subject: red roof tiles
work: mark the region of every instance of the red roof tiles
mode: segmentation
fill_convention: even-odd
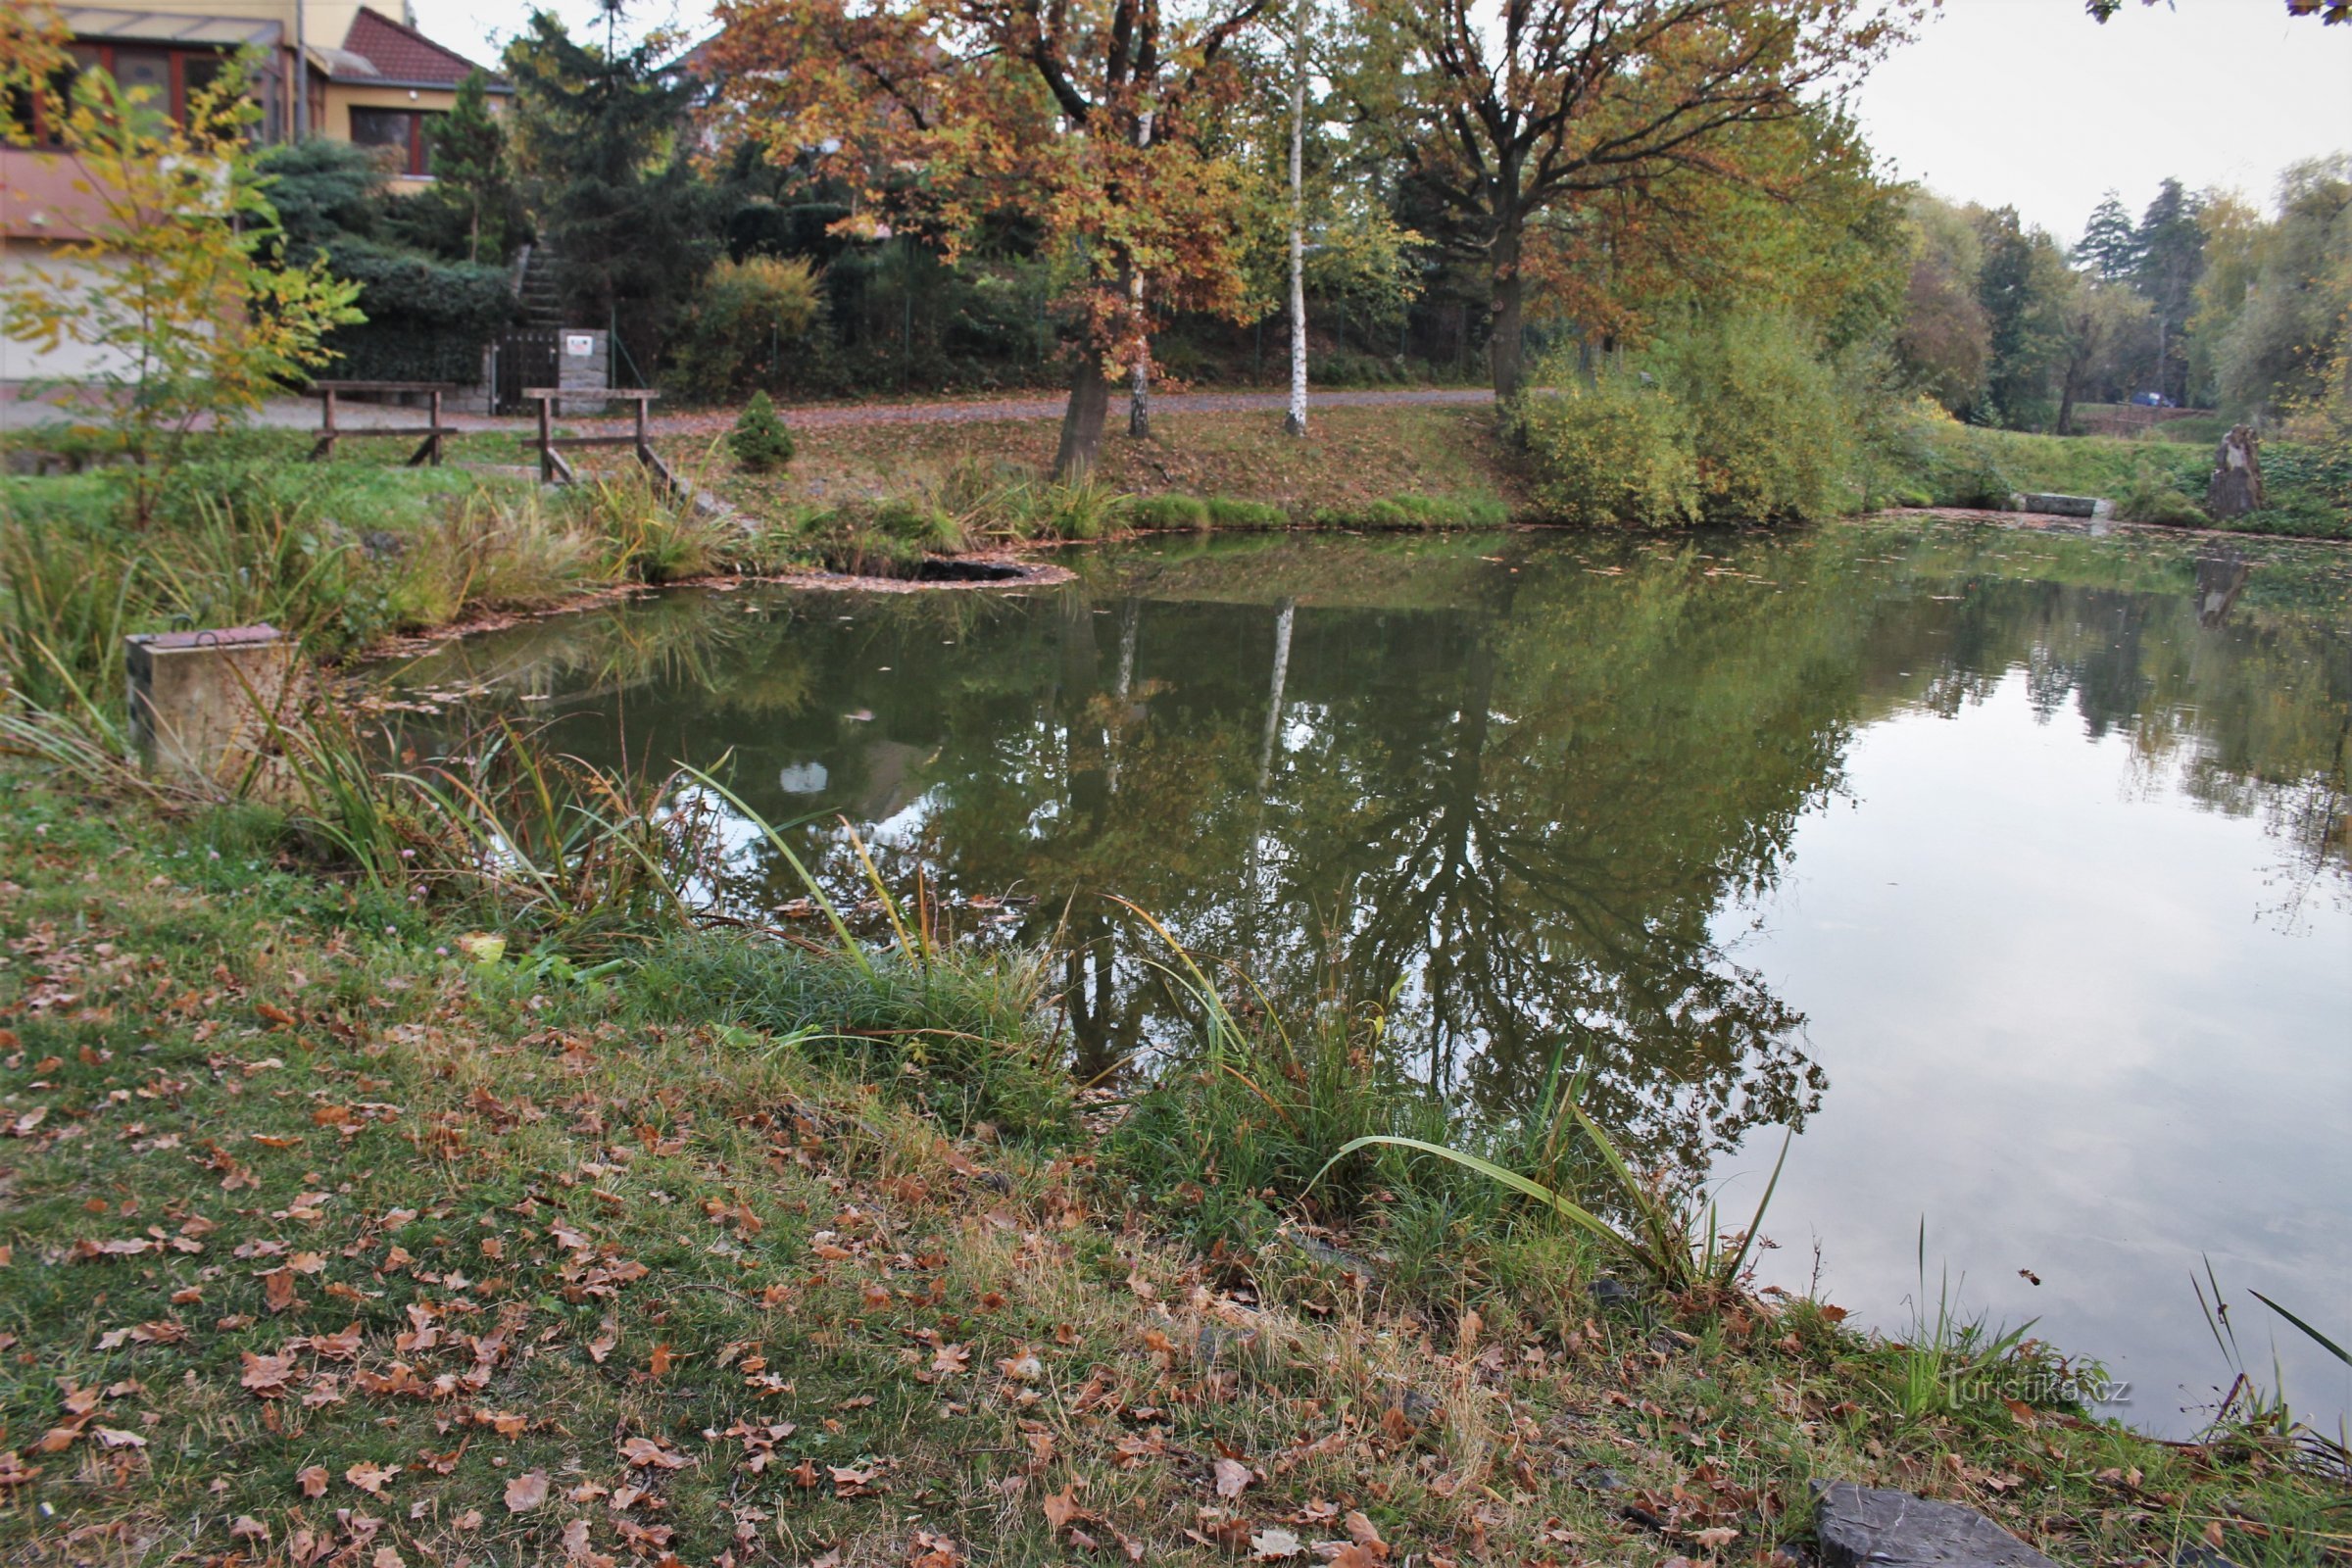
[[[475,67],[472,62],[416,31],[372,10],[362,7],[343,41],[342,48],[372,63],[384,82],[399,85],[456,87]]]

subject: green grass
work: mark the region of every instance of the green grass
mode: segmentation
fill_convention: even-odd
[[[2352,453],[2332,452],[2316,444],[2270,441],[2261,449],[2268,504],[2262,511],[2219,525],[2203,516],[2201,508],[2214,458],[2209,444],[2090,436],[2061,437],[1967,427],[1945,420],[1907,420],[1897,437],[1892,491],[1903,504],[1999,508],[2011,493],[2034,492],[2098,496],[2140,504],[2121,509],[2128,520],[2185,522],[2251,533],[2352,539]]]
[[[1850,1333],[1832,1307],[1710,1288],[1596,1306],[1586,1285],[1623,1256],[1544,1202],[1461,1163],[1360,1138],[1446,1132],[1441,1109],[1386,1072],[1377,1013],[1275,1020],[1198,956],[1166,953],[1195,1004],[1194,1028],[1155,1089],[1116,1115],[1060,1077],[1038,957],[956,951],[876,881],[881,936],[821,947],[694,923],[645,877],[682,887],[693,842],[654,849],[645,786],[557,774],[543,759],[297,791],[289,807],[172,804],[97,765],[79,777],[0,759],[0,1125],[9,1134],[9,1202],[0,1219],[0,1555],[72,1561],[110,1542],[149,1560],[339,1549],[417,1560],[685,1559],[889,1561],[1068,1561],[1072,1529],[1158,1563],[1227,1563],[1250,1542],[1375,1535],[1402,1557],[1540,1559],[1564,1544],[1611,1563],[1743,1557],[1803,1537],[1813,1476],[1855,1477],[1973,1501],[2066,1560],[2138,1559],[2214,1527],[2236,1561],[2319,1563],[2342,1529],[2339,1496],[2275,1429],[2175,1447],[2082,1418],[2043,1348],[2003,1336],[1965,1346],[1969,1380],[1920,1376],[1919,1348]],[[1570,1126],[1573,1074],[1556,1071],[1549,1104],[1478,1146],[1480,1158],[1605,1204],[1605,1141]],[[413,855],[353,853],[403,808]],[[1220,1458],[1250,1472],[1237,1496],[1215,1492]]]

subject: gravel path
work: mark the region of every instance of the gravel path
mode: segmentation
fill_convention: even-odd
[[[780,410],[794,426],[808,429],[910,423],[962,423],[1001,420],[1060,418],[1067,399],[1059,394],[897,403],[813,405]],[[1481,405],[1494,401],[1488,389],[1402,389],[1310,393],[1310,408],[1421,405]],[[1154,413],[1281,413],[1289,406],[1286,392],[1179,392],[1154,395]],[[418,424],[424,416],[420,409],[338,401],[338,425],[347,430]],[[732,410],[658,415],[651,420],[655,434],[680,436],[715,434],[733,426]],[[317,429],[320,413],[316,399],[273,399],[262,409],[258,422],[275,427]],[[528,435],[534,423],[530,417],[449,414],[444,422],[453,431],[505,431]],[[0,394],[0,427],[29,425],[50,412]],[[627,418],[566,418],[562,422],[579,433],[623,433],[631,427]],[[1114,392],[1112,419],[1123,419],[1124,397]]]

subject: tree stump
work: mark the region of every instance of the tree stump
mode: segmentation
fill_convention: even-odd
[[[2207,510],[2216,520],[2239,516],[2261,508],[2265,502],[2259,463],[2259,438],[2250,425],[2234,425],[2222,440],[2217,455],[2217,466],[2209,482]]]

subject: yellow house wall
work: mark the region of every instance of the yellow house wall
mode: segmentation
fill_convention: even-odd
[[[353,108],[394,108],[446,113],[455,105],[455,91],[364,86],[330,83],[326,88],[320,122],[315,132],[330,140],[350,141]],[[409,193],[430,183],[430,178],[396,173],[389,182],[389,188],[397,193]]]

